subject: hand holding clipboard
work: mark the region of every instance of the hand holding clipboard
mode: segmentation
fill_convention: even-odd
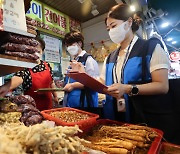
[[[108,87],[92,77],[87,74],[83,72],[84,73],[76,72],[68,72],[70,73],[66,74],[67,76],[77,81],[78,82],[82,83],[82,84],[91,89],[100,93],[106,94],[106,90]]]

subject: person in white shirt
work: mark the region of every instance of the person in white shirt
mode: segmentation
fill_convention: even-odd
[[[98,78],[99,76],[99,68],[97,63],[90,54],[86,53],[85,49],[84,51],[83,48],[84,42],[84,38],[80,32],[78,31],[71,31],[65,35],[64,42],[66,48],[70,55],[72,60],[75,62],[80,62],[82,63],[86,73],[91,76],[95,78]],[[66,92],[65,99],[64,97],[64,102],[65,106],[74,107],[98,107],[98,93],[90,89],[86,88],[80,83],[70,78],[66,77],[65,80],[65,85],[64,89]]]

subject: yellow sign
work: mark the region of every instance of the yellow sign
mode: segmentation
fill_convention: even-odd
[[[43,3],[39,2],[35,0],[31,1],[31,6],[29,10],[26,14],[26,15],[34,20],[34,24],[38,29],[39,30],[59,37],[64,37],[64,36],[68,31],[69,33],[69,17],[66,15],[50,7]]]

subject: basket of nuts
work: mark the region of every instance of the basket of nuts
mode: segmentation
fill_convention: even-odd
[[[47,110],[41,111],[42,114],[45,119],[53,121],[57,124],[55,125],[67,126],[71,126],[78,125],[81,130],[85,131],[94,126],[95,124],[96,126],[96,119],[99,118],[99,115],[92,113],[84,111],[77,109],[66,107],[62,107],[64,108],[59,108]]]

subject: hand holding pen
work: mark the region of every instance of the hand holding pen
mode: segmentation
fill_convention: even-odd
[[[71,69],[69,69],[69,72],[81,72],[81,73],[85,72],[85,67],[82,63],[75,61],[77,60],[72,60],[72,62],[70,62],[70,65]]]

